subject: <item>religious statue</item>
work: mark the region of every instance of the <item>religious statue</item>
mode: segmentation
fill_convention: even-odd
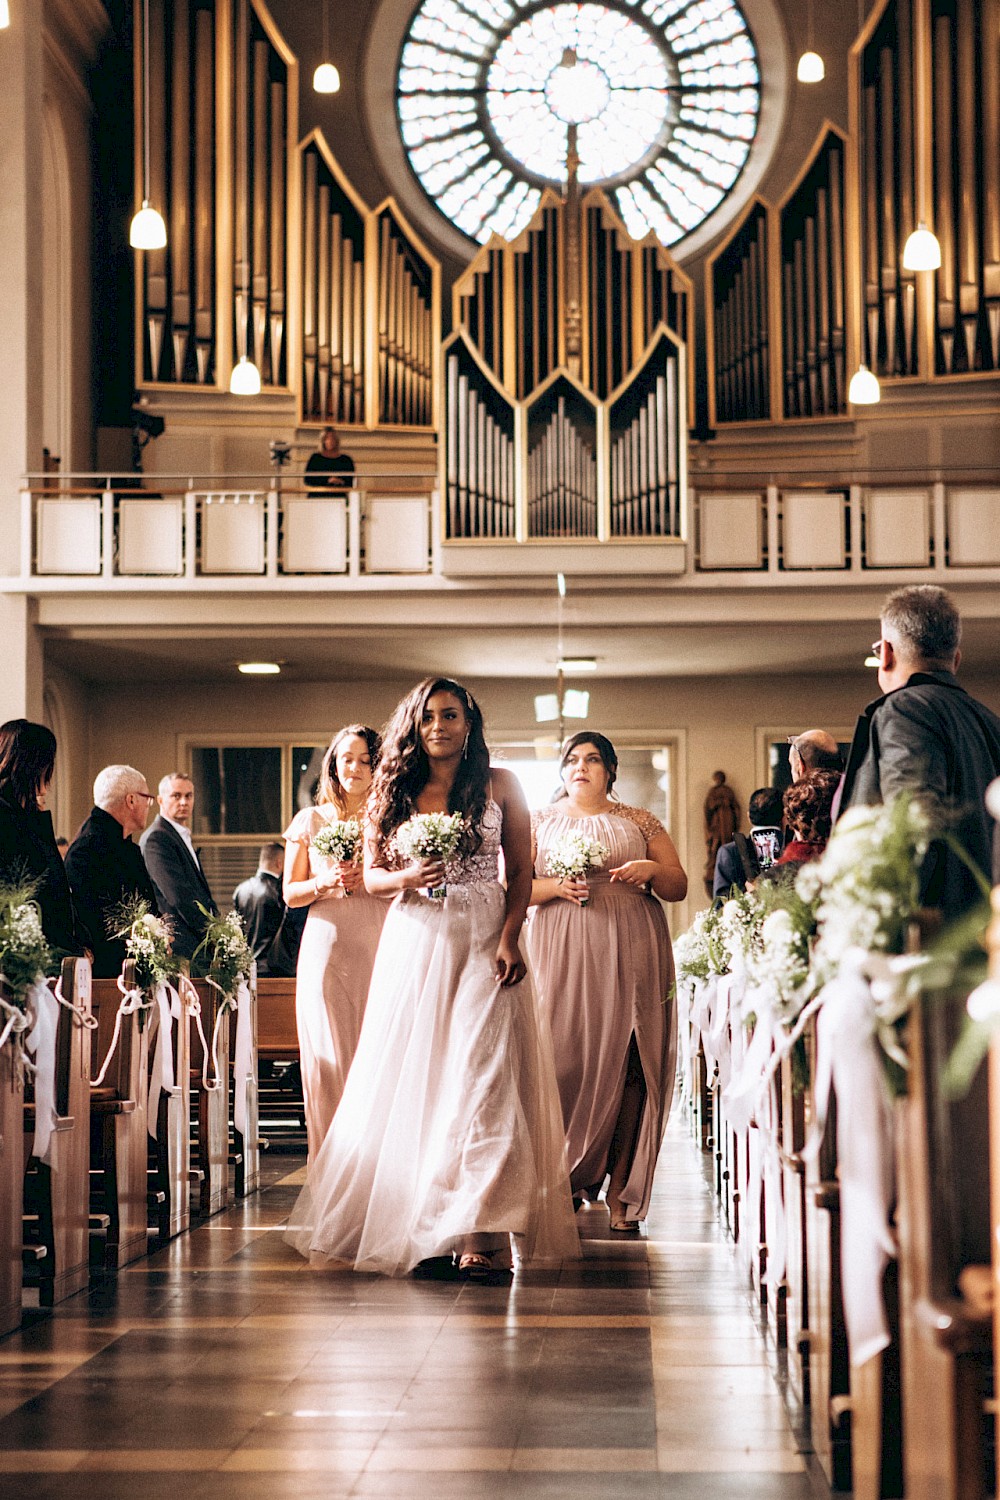
[[[724,844],[732,841],[738,829],[740,820],[740,808],[735,794],[727,782],[725,771],[716,771],[713,775],[713,785],[706,796],[704,807],[706,846],[706,862],[704,876],[704,883],[707,895],[712,896],[716,858],[719,848]]]

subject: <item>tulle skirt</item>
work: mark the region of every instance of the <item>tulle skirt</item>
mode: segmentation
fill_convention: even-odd
[[[469,1236],[512,1237],[518,1258],[532,1261],[568,1258],[579,1253],[568,1182],[561,1112],[548,1028],[540,1023],[530,979],[507,990],[494,980],[495,953],[504,917],[504,892],[494,880],[451,886],[443,903],[409,890],[396,899],[387,916],[376,958],[360,1040],[338,1110],[289,1223],[287,1239],[314,1264],[340,1263],[361,1270],[401,1276],[424,1260],[456,1251]]]

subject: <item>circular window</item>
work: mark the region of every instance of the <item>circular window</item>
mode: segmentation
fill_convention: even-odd
[[[669,246],[691,233],[715,210],[739,178],[756,134],[760,108],[758,54],[737,0],[612,0],[608,3],[519,4],[512,0],[423,0],[411,21],[401,52],[397,81],[397,104],[404,146],[421,185],[449,220],[471,238],[484,243],[494,231],[510,238],[524,228],[537,208],[544,186],[564,183],[573,127],[582,186],[600,185],[613,194],[629,232],[639,239],[652,231]]]

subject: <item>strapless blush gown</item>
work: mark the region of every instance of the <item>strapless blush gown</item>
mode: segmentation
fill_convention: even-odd
[[[604,1182],[612,1139],[624,1091],[630,1041],[634,1034],[646,1088],[646,1101],[622,1199],[629,1219],[646,1218],[654,1173],[672,1098],[676,1057],[676,1013],[671,993],[674,975],[669,934],[660,902],[637,887],[610,882],[608,871],[630,860],[647,858],[647,839],[663,828],[651,813],[629,808],[587,817],[566,817],[556,805],[536,816],[536,873],[547,875],[547,852],[560,837],[573,830],[604,844],[611,852],[605,868],[589,876],[590,900],[586,908],[559,899],[534,908],[528,922],[528,943],[544,1014],[550,1023],[565,1125],[572,1191],[593,1194]]]
[[[361,890],[346,898],[341,891],[316,900],[310,905],[302,936],[296,973],[296,1018],[310,1160],[317,1155],[338,1106],[359,1039],[372,970],[388,903]],[[283,837],[308,846],[310,873],[316,875],[328,862],[311,848],[311,838],[324,823],[336,820],[336,809],[315,807],[298,812]]]
[[[401,1276],[426,1259],[452,1253],[470,1236],[511,1237],[522,1260],[569,1258],[580,1253],[567,1177],[561,1115],[550,1040],[537,1014],[530,979],[506,989],[494,979],[495,955],[505,913],[505,894],[497,878],[502,811],[491,801],[483,814],[481,850],[471,858],[449,862],[447,899],[435,902],[419,891],[402,892],[389,909],[378,950],[359,1044],[341,1102],[288,1226],[287,1239],[314,1264],[336,1263],[360,1270]]]

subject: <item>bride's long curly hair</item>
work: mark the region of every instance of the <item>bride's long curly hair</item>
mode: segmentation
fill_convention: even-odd
[[[420,735],[424,712],[431,697],[440,691],[454,696],[464,708],[468,731],[466,746],[449,797],[449,812],[459,813],[467,820],[458,852],[466,858],[479,850],[482,840],[478,830],[488,799],[490,772],[489,754],[484,735],[482,714],[473,696],[455,680],[429,677],[420,682],[399,704],[383,732],[381,753],[370,794],[369,814],[375,833],[377,858],[381,861],[391,858],[391,842],[397,829],[417,811],[416,801],[429,780],[430,766]]]

